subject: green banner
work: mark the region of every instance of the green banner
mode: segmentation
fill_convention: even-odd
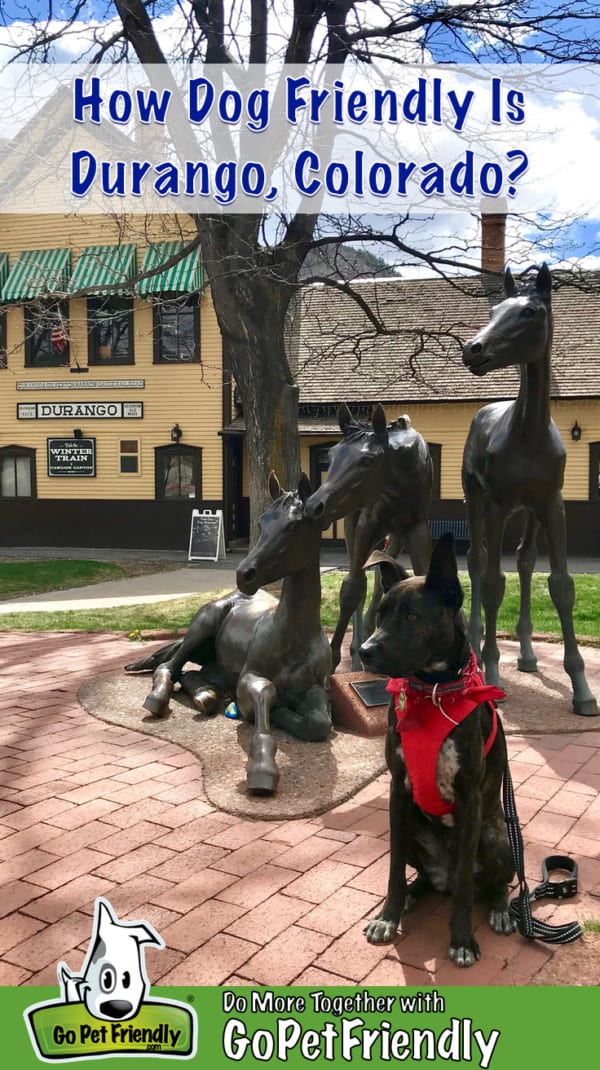
[[[187,1007],[158,1000],[151,999],[143,1004],[135,1018],[122,1022],[101,1020],[93,1017],[82,1003],[55,1002],[49,1005],[29,1009],[26,1016],[33,1047],[42,1059],[50,1061],[61,1061],[112,1055],[147,1054],[188,1057],[195,1052],[195,1015]]]
[[[57,990],[25,987],[0,989],[3,1030],[3,1065],[24,1070],[41,1066],[26,1024],[33,1022],[43,1061],[82,1067],[101,1056],[111,1067],[135,1070],[157,1068],[160,1059],[176,1058],[207,1070],[229,1070],[236,1066],[255,1068],[271,1062],[295,1068],[372,1065],[385,1066],[423,1064],[424,1068],[458,1065],[497,1070],[514,1070],[529,1061],[531,1066],[586,1063],[597,1047],[596,1022],[598,995],[597,987],[392,988],[186,988],[171,989],[153,988],[153,999],[145,1001],[135,1018],[117,1025],[90,1017],[81,1004],[57,1004]],[[119,1054],[110,1054],[116,1036],[119,1047]],[[197,1018],[197,1047],[193,1033],[193,1018]],[[34,1007],[49,999],[51,1006]]]

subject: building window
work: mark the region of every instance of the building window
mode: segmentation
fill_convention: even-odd
[[[88,359],[90,365],[119,364],[134,364],[133,345],[133,303],[131,298],[108,297],[88,299]]]
[[[309,446],[309,469],[311,484],[314,489],[318,488],[325,479],[329,467],[330,459],[329,455],[332,447],[339,443],[339,437],[327,442]],[[329,528],[323,532],[323,539],[328,540],[342,540],[344,522],[341,518],[333,521]]]
[[[30,498],[36,496],[36,483],[35,450],[29,448],[16,446],[0,447],[0,498]]]
[[[0,368],[7,368],[7,323],[6,312],[4,309],[0,309]]]
[[[432,498],[438,501],[441,497],[441,458],[442,448],[441,444],[427,443],[432,461],[433,470]]]
[[[589,450],[590,452],[590,460],[589,471],[590,475],[589,488],[589,498],[596,501],[600,500],[600,442],[595,442],[590,444]]]
[[[120,474],[139,474],[140,470],[139,455],[139,440],[120,440],[119,449],[119,468]]]
[[[154,363],[186,363],[199,361],[200,341],[199,302],[198,294],[176,296],[157,297],[154,302]]]
[[[329,466],[329,454],[332,447],[335,446],[339,439],[333,439],[325,444],[321,444],[310,446],[309,450],[310,464],[310,478],[313,488],[318,488],[322,483]]]
[[[64,303],[50,302],[38,302],[25,307],[25,366],[30,367],[47,367],[64,366],[69,364],[68,306]]]
[[[156,475],[156,498],[160,500],[184,500],[201,498],[201,449],[193,447],[171,446],[157,447],[155,451]]]

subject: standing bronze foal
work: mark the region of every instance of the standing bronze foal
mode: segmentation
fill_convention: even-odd
[[[306,512],[326,529],[335,519],[345,517],[344,531],[349,558],[349,573],[344,579],[340,593],[340,612],[331,645],[333,670],[339,664],[343,639],[351,616],[356,611],[352,648],[354,668],[362,668],[357,649],[363,641],[362,606],[366,595],[367,581],[363,567],[371,552],[389,534],[394,552],[406,545],[415,574],[426,574],[431,554],[431,538],[428,522],[431,504],[433,469],[427,444],[419,433],[410,427],[408,417],[397,420],[397,428],[388,430],[384,410],[380,404],[374,408],[370,427],[356,422],[345,404],[338,409],[338,421],[344,438],[330,450],[330,462],[325,481],[306,503]],[[366,634],[373,630],[377,598],[368,613],[373,622]]]
[[[526,509],[525,529],[516,553],[521,595],[517,632],[520,642],[519,670],[533,673],[538,668],[531,641],[532,627],[530,611],[531,578],[536,558],[536,539],[539,526],[545,531],[550,562],[549,590],[560,619],[564,642],[564,668],[572,680],[574,713],[586,716],[598,715],[597,703],[587,684],[583,660],[578,649],[573,626],[574,584],[567,570],[565,509],[561,493],[567,452],[550,413],[550,370],[552,339],[551,271],[543,264],[534,283],[517,290],[509,270],[505,276],[505,299],[492,310],[490,322],[463,346],[463,362],[474,375],[483,376],[496,369],[520,365],[521,383],[517,400],[488,404],[474,416],[465,446],[462,475],[470,529],[469,571],[472,585],[470,640],[476,652],[480,651],[482,634],[481,601],[485,612],[485,639],[482,652],[488,683],[499,684],[499,653],[496,638],[497,612],[504,596],[505,580],[501,570],[501,553],[506,519],[519,509]]]

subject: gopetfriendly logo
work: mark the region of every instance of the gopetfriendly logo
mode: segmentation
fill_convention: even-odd
[[[152,926],[143,921],[120,922],[109,902],[100,897],[96,901],[92,936],[81,974],[76,975],[62,962],[57,966],[62,999],[37,1004],[25,1010],[25,1019],[34,1049],[39,1059],[48,1062],[61,1062],[118,1055],[192,1058],[196,1053],[197,1027],[195,1012],[184,1003],[148,998],[150,986],[145,970],[144,945],[164,948],[164,942]]]

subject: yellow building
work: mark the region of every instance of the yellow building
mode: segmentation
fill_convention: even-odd
[[[462,364],[461,339],[467,339],[489,319],[490,306],[502,296],[477,279],[400,279],[356,281],[352,285],[392,333],[378,336],[359,305],[350,297],[324,285],[308,286],[297,305],[291,343],[300,391],[300,421],[303,464],[314,480],[320,481],[326,462],[326,448],[339,437],[335,409],[342,399],[362,418],[374,403],[381,402],[390,421],[405,412],[430,445],[435,471],[433,519],[444,520],[465,518],[460,469],[464,445],[473,415],[487,402],[515,398],[519,388],[519,369],[510,368],[477,378]],[[597,554],[600,550],[600,276],[590,273],[582,280],[556,275],[553,297],[554,333],[552,354],[551,411],[567,451],[564,488],[570,553]],[[506,546],[516,545],[522,526],[517,516],[508,523]]]
[[[223,482],[223,445],[218,433],[229,417],[230,388],[224,389],[221,340],[208,288],[203,288],[202,265],[197,248],[163,272],[155,269],[178,255],[190,237],[174,218],[151,221],[143,218],[16,216],[1,217],[1,254],[0,483],[2,544],[185,548],[192,509],[221,507]]]
[[[358,419],[366,421],[374,403],[382,403],[390,422],[405,412],[430,445],[435,474],[432,518],[437,521],[465,520],[461,473],[463,448],[472,418],[486,402],[515,398],[519,388],[519,369],[509,368],[477,379],[462,364],[461,343],[489,320],[490,308],[502,295],[479,278],[393,279],[353,280],[352,287],[390,333],[378,333],[361,307],[351,296],[321,283],[306,286],[290,311],[289,349],[300,392],[299,420],[302,467],[318,486],[326,472],[328,450],[340,437],[336,414],[339,403],[344,400]],[[551,395],[552,414],[567,450],[564,490],[567,511],[569,552],[596,555],[600,548],[600,276],[594,273],[578,279],[564,274],[555,277]],[[483,217],[482,266],[498,272],[504,261],[502,216]],[[505,547],[514,549],[521,533],[521,520],[517,514],[507,525]],[[240,410],[223,434],[243,441],[244,423]],[[324,536],[330,539],[343,538],[343,522],[336,523]]]
[[[223,509],[227,542],[248,538],[248,505],[243,411],[233,403],[230,376],[223,364],[221,338],[197,247],[188,249],[191,231],[176,218],[4,215],[0,225],[0,545],[186,549],[193,508]],[[494,299],[480,280],[398,279],[353,282],[390,332],[379,336],[357,303],[342,293],[320,284],[307,286],[289,312],[289,352],[299,385],[301,464],[316,484],[324,477],[329,447],[339,438],[336,409],[344,400],[359,419],[367,419],[373,403],[382,402],[390,421],[405,412],[429,443],[435,467],[434,520],[464,519],[460,472],[463,447],[471,419],[482,403],[516,396],[519,372],[512,368],[477,379],[462,366],[460,342],[486,321]],[[565,488],[571,552],[596,554],[600,545],[600,280],[590,275],[585,290],[555,279],[552,411],[567,449]],[[506,545],[515,544],[521,525],[511,520]],[[341,522],[326,533],[326,538],[342,538]]]

